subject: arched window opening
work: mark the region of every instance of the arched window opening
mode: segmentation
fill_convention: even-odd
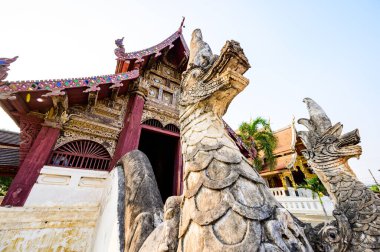
[[[164,129],[165,129],[172,132],[179,133],[180,131],[178,127],[172,124],[169,124],[165,126]]]
[[[54,151],[50,160],[49,165],[65,167],[74,168],[86,169],[99,170],[107,170],[110,162],[111,158],[107,150],[101,145],[95,142],[88,140],[77,140],[65,144],[58,148]]]
[[[161,122],[155,119],[149,119],[143,122],[144,125],[147,125],[159,128],[163,128],[163,126]]]

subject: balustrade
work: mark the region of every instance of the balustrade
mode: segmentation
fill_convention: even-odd
[[[293,213],[297,213],[315,215],[324,215],[323,209],[321,205],[317,196],[313,197],[313,192],[307,189],[302,188],[296,189],[289,187],[286,189],[283,187],[276,188],[270,188],[270,190],[277,200],[288,210]],[[321,198],[325,208],[328,215],[332,217],[332,210],[334,209],[334,205],[329,197],[325,196]]]

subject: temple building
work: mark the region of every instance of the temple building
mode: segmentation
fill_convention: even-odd
[[[273,132],[278,141],[274,153],[276,160],[276,166],[271,171],[268,166],[264,166],[263,170],[260,171],[260,175],[266,180],[270,188],[282,187],[286,190],[290,187],[297,188],[298,185],[305,183],[305,180],[316,176],[308,165],[301,152],[305,148],[297,134],[294,124],[294,122]]]
[[[322,201],[328,216],[326,218],[322,207],[318,199],[312,192],[299,186],[306,183],[305,179],[310,179],[316,176],[307,163],[301,152],[302,150],[306,149],[298,135],[293,120],[291,124],[273,132],[278,141],[274,153],[276,160],[276,166],[271,170],[266,164],[259,173],[265,180],[271,192],[282,205],[300,219],[307,222],[316,224],[332,218],[333,202],[328,196],[323,196]]]
[[[121,251],[124,245],[125,195],[127,190],[126,175],[118,162],[128,152],[138,149],[145,153],[151,164],[161,197],[164,202],[169,196],[182,194],[182,155],[181,151],[178,102],[181,78],[189,59],[189,50],[182,33],[183,21],[178,29],[161,42],[147,49],[129,53],[125,52],[122,38],[115,41],[116,68],[113,74],[80,78],[26,81],[9,81],[5,79],[9,65],[17,59],[0,59],[0,105],[21,129],[19,134],[0,130],[0,176],[14,178],[1,204],[0,211],[0,250],[11,251]],[[275,197],[294,214],[313,214],[319,216],[323,213],[318,201],[295,187],[305,177],[312,176],[300,154],[301,147],[293,125],[276,132],[280,142],[276,151],[278,163],[274,170],[264,169],[262,173]],[[245,157],[249,159],[256,155],[255,150],[248,148],[228,125],[224,122],[225,130]]]
[[[94,195],[122,156],[131,150],[138,149],[147,155],[152,165],[163,201],[169,196],[181,194],[182,158],[179,138],[178,109],[177,103],[180,87],[181,74],[186,69],[190,51],[183,37],[182,22],[180,28],[160,43],[144,50],[126,53],[122,38],[115,41],[117,47],[114,52],[117,57],[115,74],[91,77],[53,80],[19,81],[0,81],[0,105],[20,128],[19,160],[15,161],[12,166],[3,167],[2,174],[12,174],[14,178],[7,194],[2,202],[2,206],[25,206],[52,204],[90,203],[95,204],[99,197]],[[252,154],[226,124],[226,129],[244,154],[248,157]],[[55,193],[61,193],[66,196],[58,199]]]

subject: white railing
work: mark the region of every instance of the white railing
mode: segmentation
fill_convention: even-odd
[[[287,209],[292,213],[296,213],[310,215],[324,215],[323,209],[321,205],[317,196],[312,197],[312,191],[305,189],[296,189],[289,187],[287,191],[282,187],[280,188],[270,188],[270,190],[278,201]],[[334,208],[334,204],[329,197],[324,196],[322,199],[323,204],[326,210],[328,216],[332,216],[332,212]]]

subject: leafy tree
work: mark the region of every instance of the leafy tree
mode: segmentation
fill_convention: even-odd
[[[270,170],[273,170],[276,164],[275,156],[273,152],[277,145],[277,139],[274,134],[270,126],[270,123],[265,119],[261,117],[257,117],[257,118],[248,122],[243,122],[239,127],[239,134],[245,144],[250,147],[254,145],[255,148],[260,155],[261,152],[263,156],[258,155],[254,160],[255,167],[259,170],[262,170],[264,164],[268,164]]]
[[[369,187],[369,189],[376,193],[380,193],[380,186],[376,185],[373,185]]]
[[[6,193],[11,183],[12,179],[13,178],[5,177],[0,177],[0,196],[5,196]]]
[[[305,179],[305,183],[297,187],[301,188],[308,189],[312,191],[312,196],[314,200],[315,196],[316,194],[322,207],[325,215],[326,219],[328,219],[326,210],[325,209],[322,199],[323,195],[327,195],[327,190],[317,176],[309,179]]]

